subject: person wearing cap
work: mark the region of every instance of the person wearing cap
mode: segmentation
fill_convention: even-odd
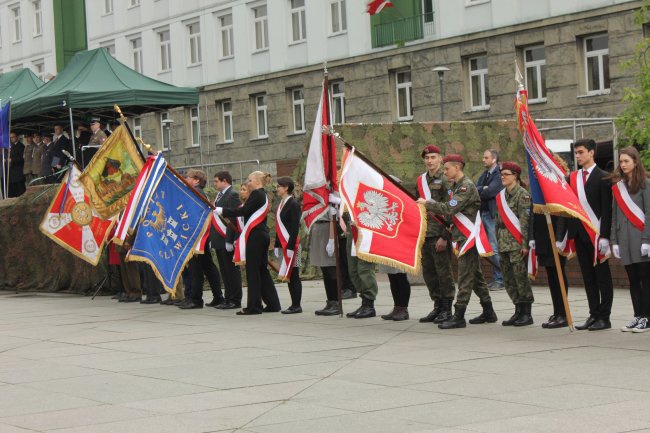
[[[529,226],[531,203],[530,193],[522,186],[521,173],[521,167],[513,162],[503,162],[500,171],[501,179],[504,189],[497,198],[498,202],[496,218],[497,235],[500,258],[500,263],[506,291],[515,305],[515,312],[509,319],[502,322],[502,326],[524,326],[533,324],[531,309],[534,299],[528,273],[527,265]]]
[[[101,128],[100,119],[98,118],[93,118],[90,123],[90,127],[92,134],[88,142],[88,147],[83,153],[83,159],[84,165],[87,165],[88,163],[107,138],[106,134],[104,132]]]
[[[34,177],[39,177],[41,172],[41,162],[44,151],[44,146],[41,135],[40,131],[34,131],[32,135],[32,140],[34,147],[33,146],[31,172]]]
[[[32,173],[33,158],[34,146],[33,138],[31,132],[23,134],[24,145],[23,158],[24,159],[23,172],[24,177],[27,184],[34,178],[36,173]]]
[[[450,234],[447,228],[449,224],[445,219],[428,211],[426,235],[421,252],[421,260],[423,277],[431,299],[434,303],[434,308],[427,316],[420,318],[419,322],[428,322],[441,323],[451,318],[451,313],[455,292],[455,285],[452,277],[451,262]],[[416,196],[423,199],[431,198],[437,202],[441,202],[445,200],[448,188],[448,181],[443,173],[441,152],[439,147],[429,143],[422,151],[421,156],[427,171],[418,177],[416,183]]]
[[[43,137],[42,155],[41,157],[40,174],[39,172],[40,177],[44,177],[43,183],[53,183],[54,179],[52,175],[52,165],[54,154],[54,147],[52,143],[52,133],[46,133]]]
[[[439,324],[440,329],[462,328],[466,327],[465,313],[472,291],[476,293],[480,300],[483,311],[480,315],[470,320],[470,324],[493,323],[497,321],[497,316],[493,308],[490,294],[481,270],[477,246],[473,246],[458,258],[458,289],[454,314],[450,319]],[[480,205],[480,198],[476,186],[463,172],[465,163],[463,157],[457,154],[449,154],[443,159],[444,165],[444,173],[450,183],[445,200],[440,202],[430,199],[419,198],[417,202],[424,205],[427,210],[446,219],[452,219],[454,215],[460,214],[471,221],[475,221]],[[455,223],[450,236],[460,249],[465,242],[466,238]]]

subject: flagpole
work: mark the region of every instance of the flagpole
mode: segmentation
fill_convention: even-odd
[[[73,118],[71,106],[68,105],[69,111],[70,131],[70,132],[72,143],[73,156],[76,161],[76,145]]]
[[[567,294],[558,251],[556,244],[556,239],[549,212],[544,212],[546,219],[551,245],[553,253],[557,275],[561,290],[567,321],[570,331],[574,330],[573,322],[569,306]]]
[[[8,198],[8,187],[10,174],[10,170],[9,165],[11,161],[11,140],[9,140],[7,151],[7,165],[6,169],[5,169],[4,150],[3,153],[3,170],[5,170],[5,178],[4,176],[5,181],[4,188],[4,195],[5,199]],[[11,133],[11,97],[8,103],[9,104],[8,123],[8,137]]]

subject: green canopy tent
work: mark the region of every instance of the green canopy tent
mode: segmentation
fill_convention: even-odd
[[[22,68],[22,69],[11,71],[0,75],[0,102],[4,105],[9,100],[13,101],[33,92],[43,86],[44,84],[30,69]]]

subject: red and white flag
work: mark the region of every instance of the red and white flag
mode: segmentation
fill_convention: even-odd
[[[459,248],[456,243],[452,243],[452,246],[458,257],[460,257],[473,247],[476,246],[479,255],[486,257],[492,256],[494,253],[489,242],[489,239],[481,218],[479,210],[473,223],[468,217],[461,213],[455,214],[452,218],[454,224],[466,238],[465,243]]]
[[[345,149],[340,186],[341,195],[345,207],[349,210],[351,220],[355,223],[357,231],[355,246],[357,256],[366,261],[385,264],[413,274],[419,274],[421,263],[421,247],[424,241],[426,228],[426,215],[424,207],[416,203],[413,198],[371,165],[356,150]]]
[[[329,193],[337,190],[336,148],[334,138],[331,134],[324,133],[322,128],[331,126],[328,85],[327,79],[324,79],[321,96],[308,152],[303,189],[302,217],[304,221],[308,232],[315,221],[329,210]]]
[[[568,259],[572,259],[576,255],[575,240],[573,239],[568,239],[568,234],[565,234],[563,239],[558,248],[558,253],[564,256]]]
[[[618,206],[627,218],[632,224],[636,228],[641,232],[643,232],[645,228],[645,215],[643,211],[632,199],[624,182],[621,180],[612,186],[612,190]]]
[[[384,8],[391,7],[393,7],[393,3],[391,1],[387,0],[372,0],[367,3],[367,13],[371,16],[381,12]]]

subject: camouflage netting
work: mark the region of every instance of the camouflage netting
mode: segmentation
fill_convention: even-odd
[[[95,267],[77,258],[42,234],[38,228],[47,209],[57,191],[57,187],[37,186],[30,187],[24,195],[15,199],[0,200],[0,220],[4,222],[0,231],[0,244],[2,251],[0,262],[0,289],[20,291],[83,293],[93,288],[106,274],[106,258]]]

